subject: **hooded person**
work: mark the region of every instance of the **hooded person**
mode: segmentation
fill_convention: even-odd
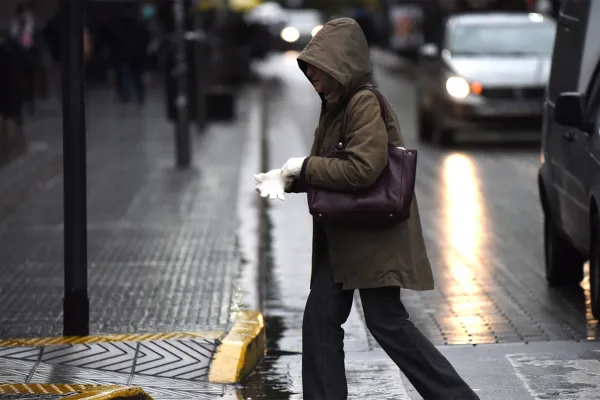
[[[346,399],[348,394],[343,352],[344,324],[351,310],[354,290],[359,289],[367,327],[382,347],[425,399],[479,399],[445,358],[421,333],[408,318],[408,314],[400,299],[400,289],[429,290],[434,289],[434,281],[423,238],[416,196],[408,220],[386,229],[351,229],[323,222],[313,222],[313,243],[311,289],[305,308],[303,323],[303,364],[302,369],[304,400]],[[257,187],[263,197],[280,198],[279,193],[269,192],[269,187],[290,193],[303,193],[309,187],[342,191],[359,191],[373,185],[387,165],[388,145],[404,146],[399,122],[389,103],[385,100],[388,118],[387,125],[383,120],[377,95],[370,90],[359,90],[363,85],[372,83],[372,68],[368,43],[358,23],[351,18],[338,18],[330,21],[318,32],[298,57],[299,66],[314,86],[323,102],[309,157],[291,157],[281,168],[256,177],[260,183]],[[347,158],[328,158],[338,145],[343,118],[346,129],[342,134]]]

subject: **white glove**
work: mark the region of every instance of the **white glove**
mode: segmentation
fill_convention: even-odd
[[[283,176],[288,177],[299,177],[303,163],[306,157],[295,157],[289,159],[281,168]]]
[[[256,191],[258,191],[263,198],[269,197],[271,199],[277,198],[283,201],[285,197],[284,193],[287,179],[282,174],[282,169],[275,169],[265,173],[261,173],[254,175],[255,180],[260,183],[256,187]]]

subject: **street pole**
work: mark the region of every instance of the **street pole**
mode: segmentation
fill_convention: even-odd
[[[174,69],[173,73],[176,79],[177,87],[175,103],[177,112],[177,119],[175,133],[176,162],[178,168],[188,168],[191,162],[191,140],[189,128],[188,100],[187,91],[187,70],[186,53],[185,30],[185,22],[184,24],[185,13],[190,11],[184,9],[185,0],[173,0],[173,13],[175,25],[175,41],[176,47]]]
[[[87,224],[86,159],[85,90],[84,57],[84,32],[85,0],[64,0],[60,12],[64,12],[62,31],[62,100],[63,126],[64,224],[64,264],[63,336],[89,336],[89,302],[87,284]]]

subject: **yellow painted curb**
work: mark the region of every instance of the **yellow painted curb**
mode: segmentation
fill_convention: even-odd
[[[212,361],[209,374],[209,381],[213,383],[219,383],[223,384],[238,383],[249,374],[262,360],[266,351],[266,338],[263,313],[255,311],[240,311],[237,314],[233,328],[222,341],[217,350]]]
[[[0,384],[0,399],[2,394],[25,394],[48,395],[61,395],[73,393],[72,395],[62,398],[65,400],[109,400],[113,399],[118,400],[152,400],[152,398],[139,387],[127,387],[115,385],[103,386],[96,385],[64,384]]]
[[[44,346],[57,345],[89,344],[111,342],[130,342],[151,341],[174,340],[197,339],[215,340],[220,339],[225,336],[225,332],[219,331],[207,331],[205,332],[185,332],[163,333],[133,334],[110,335],[94,336],[68,337],[39,338],[23,339],[16,339],[0,340],[0,347]]]

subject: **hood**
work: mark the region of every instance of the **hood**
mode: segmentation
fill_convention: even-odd
[[[339,18],[330,21],[314,36],[298,57],[299,66],[306,76],[307,64],[310,64],[322,70],[338,81],[347,93],[370,81],[372,74],[372,68],[368,43],[362,30],[357,22],[350,18]]]
[[[483,85],[506,86],[531,86],[546,85],[549,78],[550,64],[550,59],[546,56],[534,56],[526,58],[522,57],[453,57],[446,61],[453,71],[465,79],[477,81]]]

